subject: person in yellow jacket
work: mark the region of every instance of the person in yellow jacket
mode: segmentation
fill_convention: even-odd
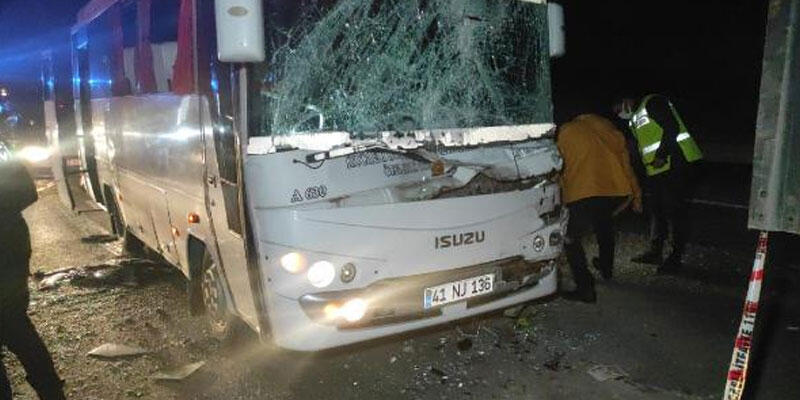
[[[561,177],[562,199],[569,211],[569,220],[566,234],[565,249],[569,264],[577,287],[574,291],[562,293],[565,299],[587,302],[596,302],[594,279],[588,268],[586,257],[581,241],[586,234],[593,230],[597,238],[600,256],[593,259],[593,266],[599,270],[605,279],[611,279],[613,274],[615,239],[613,217],[632,204],[634,210],[641,213],[641,191],[630,163],[625,137],[608,119],[594,114],[582,114],[561,126],[557,135],[557,145],[564,161],[564,166]]]

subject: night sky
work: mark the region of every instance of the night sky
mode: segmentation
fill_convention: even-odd
[[[554,96],[557,122],[581,112],[606,112],[612,100],[622,95],[640,95],[655,91],[668,94],[676,103],[690,128],[706,140],[752,144],[756,112],[767,0],[674,0],[670,1],[562,0],[566,10],[567,38],[567,55],[553,62]],[[38,71],[35,60],[41,50],[53,44],[66,44],[66,34],[84,0],[0,0],[0,84],[9,86],[23,109],[35,108]]]

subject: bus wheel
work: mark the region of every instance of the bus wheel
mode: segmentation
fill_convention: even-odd
[[[201,281],[201,286],[203,303],[210,326],[212,336],[223,339],[230,335],[236,318],[230,313],[227,300],[224,289],[224,284],[217,265],[213,260],[210,254],[206,251],[203,258]]]

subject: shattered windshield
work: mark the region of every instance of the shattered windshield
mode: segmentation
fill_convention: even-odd
[[[283,135],[302,132],[341,131],[366,134],[382,131],[532,124],[552,121],[546,5],[516,0],[355,0],[321,1],[296,6],[292,17],[286,17],[286,10],[272,10],[267,26],[270,61],[257,68],[261,79],[261,135]]]

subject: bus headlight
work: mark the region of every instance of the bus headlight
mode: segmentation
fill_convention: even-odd
[[[295,252],[290,252],[281,257],[280,262],[281,266],[287,271],[293,274],[296,274],[302,271],[305,267],[306,262],[304,257],[300,254]]]
[[[335,277],[336,273],[334,265],[327,261],[318,261],[311,266],[307,274],[307,278],[312,285],[318,288],[324,288],[331,284]]]

